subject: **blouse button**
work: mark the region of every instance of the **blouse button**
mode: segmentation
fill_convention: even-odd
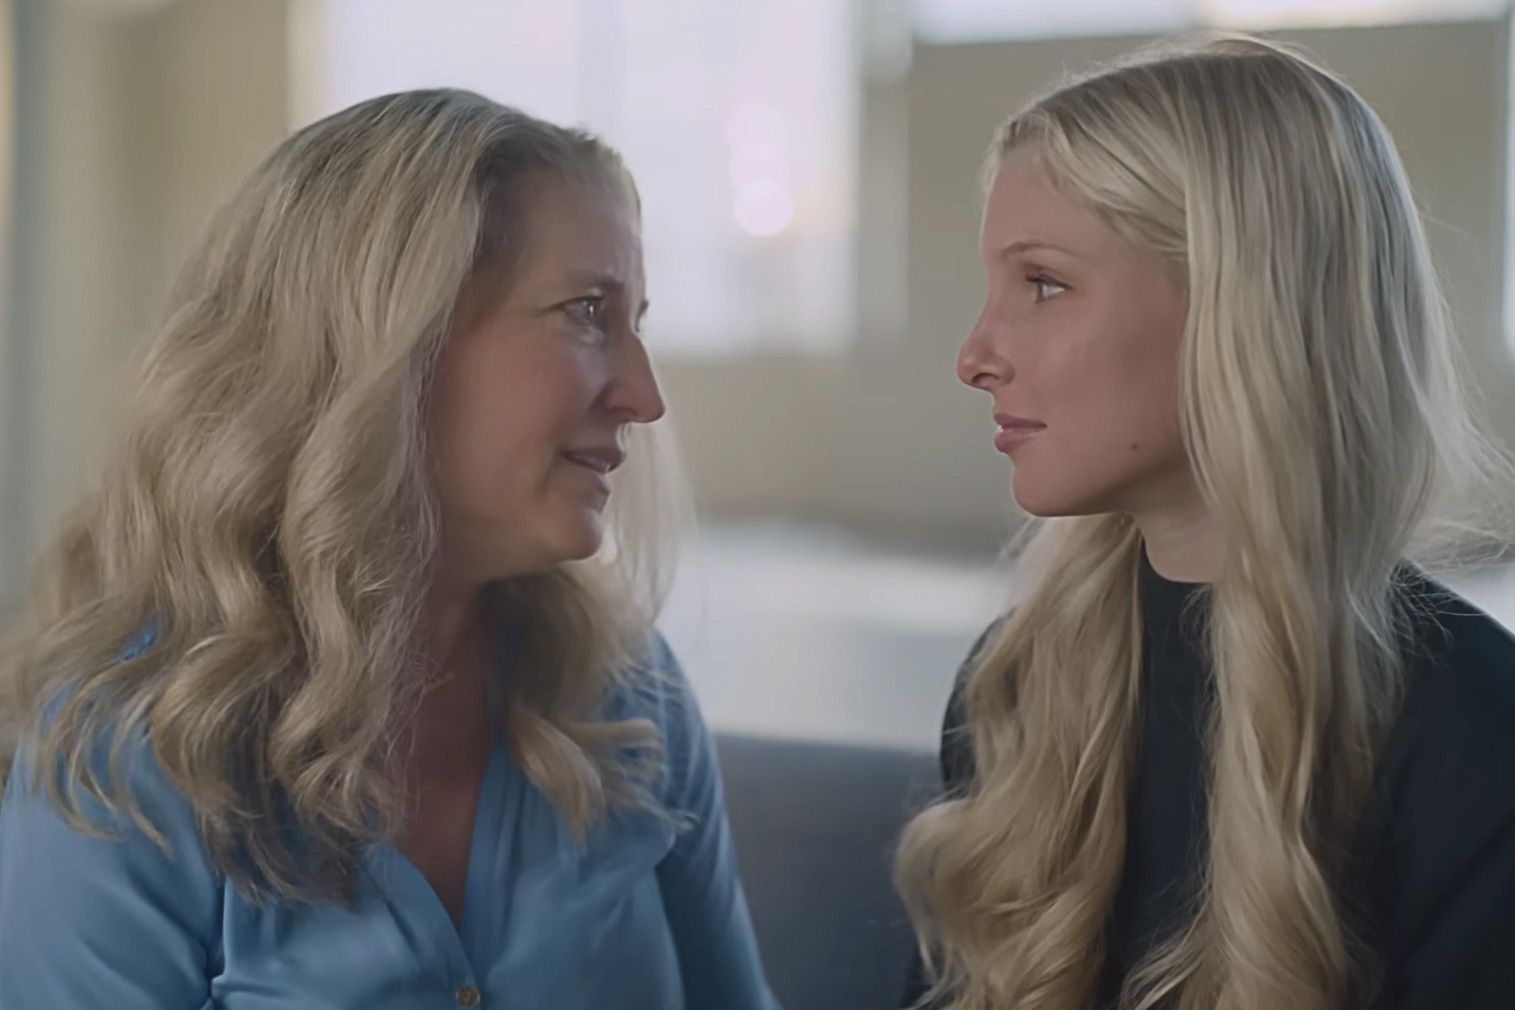
[[[455,998],[458,1005],[471,1010],[480,1006],[481,1002],[481,994],[478,988],[473,985],[469,984],[461,986],[456,990]]]

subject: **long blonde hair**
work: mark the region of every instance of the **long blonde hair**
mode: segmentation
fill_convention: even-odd
[[[1223,571],[1210,588],[1205,648],[1215,669],[1216,701],[1209,718],[1209,847],[1191,916],[1126,979],[1121,1006],[1148,1008],[1167,998],[1186,1010],[1335,1010],[1361,1000],[1374,971],[1345,906],[1346,847],[1371,785],[1375,759],[1396,713],[1404,670],[1396,644],[1395,570],[1470,476],[1501,469],[1469,419],[1441,297],[1405,174],[1382,123],[1350,87],[1294,49],[1232,36],[1171,43],[1055,89],[1008,120],[995,140],[990,169],[1011,149],[1031,150],[1052,183],[1092,208],[1129,240],[1162,256],[1186,284],[1188,313],[1181,354],[1181,417],[1193,473],[1229,538]],[[1142,617],[1137,591],[1141,536],[1129,516],[1109,515],[1046,521],[1021,561],[1032,581],[1027,596],[970,663],[964,692],[976,774],[966,793],[926,810],[906,829],[897,876],[937,979],[935,997],[954,1010],[1087,1010],[1105,961],[1107,924],[1123,867],[1127,797],[1137,746]]]
[[[159,841],[125,786],[125,744],[145,732],[159,765],[191,803],[212,862],[250,896],[313,899],[343,895],[362,847],[397,830],[404,806],[392,751],[429,675],[415,632],[437,549],[436,509],[426,467],[422,418],[432,367],[464,284],[480,269],[509,269],[522,255],[520,192],[528,174],[634,189],[616,153],[592,135],[543,122],[469,92],[433,89],[372,99],[298,131],[275,150],[215,218],[178,280],[163,324],[144,349],[140,395],[110,464],[40,564],[30,608],[3,656],[4,727],[27,749],[35,777],[76,828],[91,830],[74,787],[130,814]],[[598,722],[594,713],[617,675],[646,645],[666,574],[648,516],[659,518],[657,456],[638,444],[614,500],[609,547],[596,559],[491,587],[486,599],[492,630],[508,650],[507,735],[514,757],[579,832],[615,805],[633,802],[657,756],[650,724]],[[101,748],[111,755],[107,775],[96,767]]]

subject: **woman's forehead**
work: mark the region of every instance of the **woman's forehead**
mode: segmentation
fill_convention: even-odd
[[[1002,257],[1008,251],[1033,247],[1059,249],[1075,255],[1092,256],[1106,250],[1118,237],[1091,209],[1053,184],[1041,162],[1031,151],[1023,149],[1007,153],[994,174],[985,204],[981,235],[982,253],[986,262]]]

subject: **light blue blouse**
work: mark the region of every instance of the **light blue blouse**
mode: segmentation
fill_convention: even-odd
[[[458,1006],[512,1010],[778,1010],[765,983],[735,862],[711,740],[682,673],[667,646],[659,640],[652,663],[611,701],[610,717],[646,716],[661,730],[666,755],[657,795],[666,809],[690,815],[684,828],[648,809],[613,815],[583,844],[576,843],[550,805],[499,745],[490,758],[476,814],[461,929],[457,928],[423,875],[395,846],[381,843],[365,855],[354,905],[251,904],[214,871],[204,855],[190,807],[163,776],[144,738],[133,755],[131,785],[143,811],[172,843],[171,858],[129,822],[94,805],[86,808],[120,840],[95,838],[73,830],[32,790],[24,753],[14,767],[0,810],[0,1010],[109,1007],[113,1010],[449,1010]]]

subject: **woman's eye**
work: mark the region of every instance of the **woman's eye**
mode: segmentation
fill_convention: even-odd
[[[1036,302],[1042,302],[1047,301],[1067,290],[1066,286],[1044,275],[1034,275],[1027,278],[1028,283],[1032,284],[1035,288]]]
[[[562,309],[574,322],[582,326],[603,330],[606,319],[606,298],[596,295],[577,298],[563,304]]]

